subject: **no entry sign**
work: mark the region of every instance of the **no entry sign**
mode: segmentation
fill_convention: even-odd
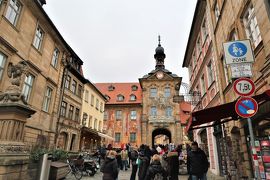
[[[235,110],[238,115],[244,118],[248,118],[254,116],[256,113],[258,109],[258,105],[256,101],[252,98],[248,97],[244,97],[240,98],[236,103],[235,106]]]
[[[237,79],[234,83],[233,88],[236,93],[241,96],[249,96],[253,94],[255,90],[255,85],[251,79],[247,78],[241,78]]]

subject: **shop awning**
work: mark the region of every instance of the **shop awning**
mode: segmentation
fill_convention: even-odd
[[[240,119],[235,111],[235,105],[236,101],[232,102],[213,107],[204,109],[202,110],[193,112],[190,117],[189,120],[186,131],[187,130],[188,131],[195,129],[207,127],[214,125],[218,122],[222,121],[223,123],[231,120],[235,120]],[[265,101],[269,101],[270,99],[270,90],[268,90],[263,93],[252,97],[257,101],[260,109],[260,104]],[[207,123],[211,123],[211,125],[207,126],[208,125],[200,127],[199,125],[205,124]],[[215,122],[213,123],[210,122]]]
[[[114,141],[116,140],[112,137],[108,135],[98,132],[98,134],[99,136],[104,138],[107,139]]]

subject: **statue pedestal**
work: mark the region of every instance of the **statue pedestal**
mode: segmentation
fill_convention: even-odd
[[[1,113],[0,120],[0,180],[4,180],[11,179],[13,180],[18,179],[35,179],[36,176],[31,173],[32,169],[29,166],[29,150],[23,142],[25,124],[28,118],[36,112],[24,104],[16,103],[0,103],[0,115]]]

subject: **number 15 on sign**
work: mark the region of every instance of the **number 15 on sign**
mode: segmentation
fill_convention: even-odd
[[[234,83],[234,90],[238,95],[243,96],[249,96],[253,94],[255,90],[255,86],[253,82],[253,81],[248,78],[241,78],[237,79]]]

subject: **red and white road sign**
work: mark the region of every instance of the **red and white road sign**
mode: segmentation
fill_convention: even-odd
[[[255,90],[255,85],[253,81],[251,79],[247,78],[240,78],[236,80],[233,85],[233,88],[236,93],[241,96],[249,96],[253,94]]]
[[[258,105],[256,101],[252,98],[248,97],[242,97],[239,99],[238,100],[235,105],[235,110],[238,115],[244,118],[248,118],[254,116],[256,113],[258,109]]]

